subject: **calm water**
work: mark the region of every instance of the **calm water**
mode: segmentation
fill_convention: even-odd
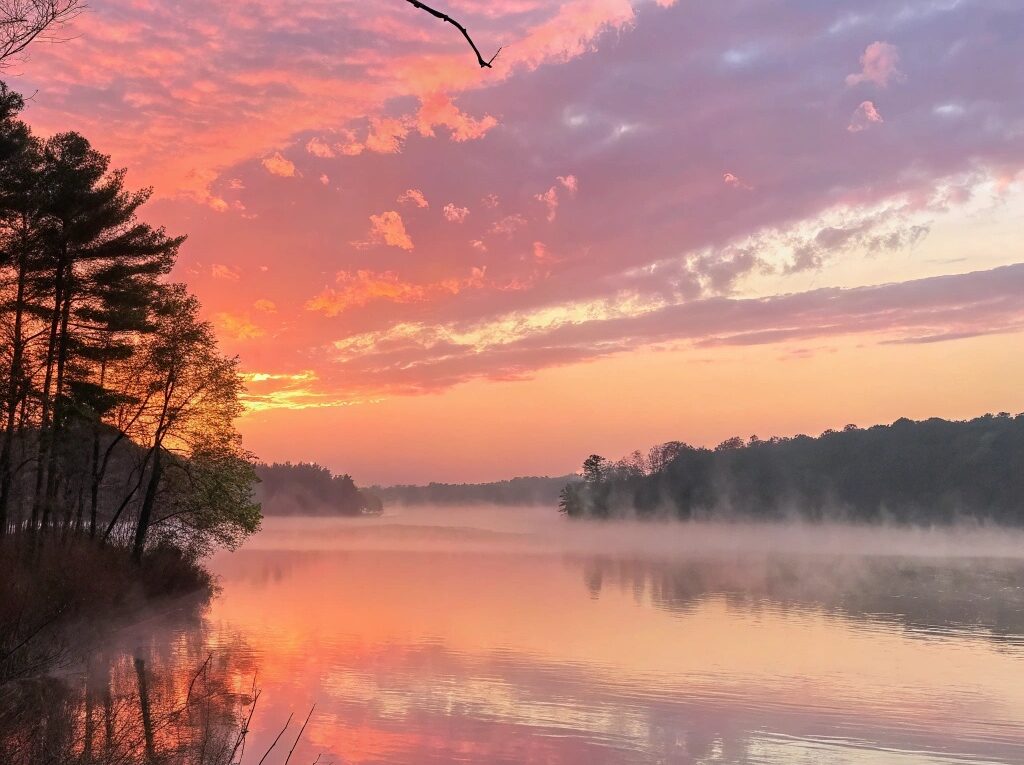
[[[595,527],[574,525],[545,510],[394,510],[379,520],[272,519],[243,550],[213,559],[222,589],[203,617],[162,635],[183,662],[208,649],[232,656],[237,688],[262,687],[249,751],[262,753],[292,711],[297,716],[287,740],[315,702],[316,709],[291,762],[381,763],[516,762],[563,763],[1024,763],[1024,559],[1024,537],[986,532],[962,533],[633,525]],[[267,760],[282,762],[285,750]]]

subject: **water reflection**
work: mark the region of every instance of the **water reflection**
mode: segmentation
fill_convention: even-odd
[[[255,690],[251,685],[248,693],[238,691],[238,679],[250,669],[244,660],[245,650],[224,650],[206,654],[210,639],[201,616],[205,604],[193,601],[130,623],[110,643],[96,647],[61,673],[10,682],[0,688],[0,761],[8,765],[72,764],[91,765],[226,765],[237,760],[246,742],[244,733],[245,710],[252,705]]]
[[[115,669],[99,686],[122,690],[125,720],[138,720],[141,695],[134,658],[144,655],[154,710],[178,710],[196,669],[212,652],[217,701],[212,718],[193,717],[191,733],[168,727],[192,751],[216,729],[223,745],[233,742],[257,677],[262,690],[243,762],[257,763],[291,713],[301,718],[314,702],[317,708],[291,762],[382,763],[885,763],[1024,763],[1024,562],[1012,552],[1024,548],[1013,535],[884,536],[885,556],[862,554],[876,545],[862,530],[818,544],[764,544],[764,535],[729,530],[728,540],[694,529],[566,528],[556,517],[505,510],[496,513],[438,512],[353,521],[273,519],[247,549],[214,560],[222,590],[205,611],[145,623],[96,660]],[[83,746],[82,706],[103,707],[78,684],[71,718],[79,757]],[[145,732],[135,723],[133,745],[145,754]],[[278,748],[266,762],[282,763],[288,752]],[[104,715],[93,711],[97,731]]]
[[[913,555],[833,555],[845,542],[831,536],[823,554],[808,554],[804,547],[701,543],[673,556],[674,542],[646,555],[648,533],[663,537],[663,530],[619,531],[583,530],[538,526],[533,516],[483,516],[452,511],[369,521],[272,524],[252,548],[217,561],[224,589],[210,618],[244,633],[260,663],[271,719],[318,703],[302,754],[355,763],[525,762],[573,763],[1024,762],[1024,714],[1021,563],[982,531],[975,539],[983,559],[923,554],[918,536],[901,540]],[[964,547],[964,538],[927,537],[924,552]],[[274,730],[255,731],[261,741]]]

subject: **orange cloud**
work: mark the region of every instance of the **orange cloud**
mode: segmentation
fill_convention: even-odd
[[[229,338],[242,341],[262,337],[265,333],[263,329],[253,323],[247,315],[237,315],[225,312],[221,312],[214,315],[214,321],[219,331]]]
[[[266,299],[257,299],[253,305],[254,309],[266,313],[276,313],[277,307],[273,301]]]
[[[211,265],[211,276],[217,279],[236,281],[240,279],[240,272],[237,268],[233,268],[223,264],[216,263]]]
[[[410,188],[401,193],[396,200],[400,203],[410,203],[419,208],[428,208],[429,204],[421,190],[414,188]]]
[[[409,130],[406,120],[391,118],[375,117],[370,119],[370,130],[365,143],[365,148],[370,151],[385,154],[392,154],[400,152]]]
[[[374,242],[379,242],[405,250],[413,250],[413,243],[405,228],[404,223],[398,211],[387,211],[377,215],[370,215],[371,224],[370,239]]]
[[[262,160],[262,164],[265,169],[272,174],[283,177],[295,177],[297,173],[294,163],[282,156],[280,152],[275,152],[274,154]]]
[[[354,272],[342,271],[336,275],[337,288],[328,287],[305,304],[307,310],[321,313],[329,317],[334,317],[350,309],[364,306],[375,300],[385,300],[396,303],[413,303],[425,301],[434,296],[445,295],[455,295],[468,288],[480,288],[486,286],[484,268],[473,268],[467,277],[446,279],[435,282],[419,283],[404,281],[393,271],[375,272],[367,270],[358,270]]]

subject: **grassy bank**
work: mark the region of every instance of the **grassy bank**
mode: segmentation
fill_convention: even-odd
[[[197,560],[168,545],[150,549],[141,564],[134,561],[128,548],[99,544],[88,538],[50,534],[21,534],[0,539],[0,669],[0,683],[37,675],[83,654],[113,621],[156,601],[190,593],[208,591],[213,587],[210,576]]]

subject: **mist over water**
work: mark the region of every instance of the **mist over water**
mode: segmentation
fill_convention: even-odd
[[[270,519],[241,552],[214,560],[223,588],[208,617],[217,630],[244,635],[270,700],[258,738],[274,733],[272,720],[317,702],[307,755],[328,751],[344,762],[765,762],[1021,762],[1024,756],[1024,633],[1024,534],[984,527],[918,529],[851,526],[568,521],[549,508],[391,508],[377,519]]]
[[[979,523],[925,527],[900,525],[794,522],[778,523],[651,520],[610,522],[567,519],[548,507],[502,507],[484,505],[448,507],[425,506],[390,508],[377,518],[268,518],[261,533],[247,542],[246,549],[395,549],[510,552],[601,554],[633,554],[652,558],[737,552],[809,555],[838,555],[1024,559],[1024,531]]]
[[[549,508],[425,508],[389,510],[377,518],[270,518],[242,550],[212,560],[221,589],[201,618],[163,624],[132,644],[156,651],[164,668],[177,657],[183,674],[207,651],[221,657],[239,694],[256,682],[262,691],[249,749],[262,754],[292,711],[301,719],[314,702],[317,707],[292,760],[374,763],[1020,763],[1024,757],[1024,534],[991,528],[920,529],[837,526],[567,521]]]

